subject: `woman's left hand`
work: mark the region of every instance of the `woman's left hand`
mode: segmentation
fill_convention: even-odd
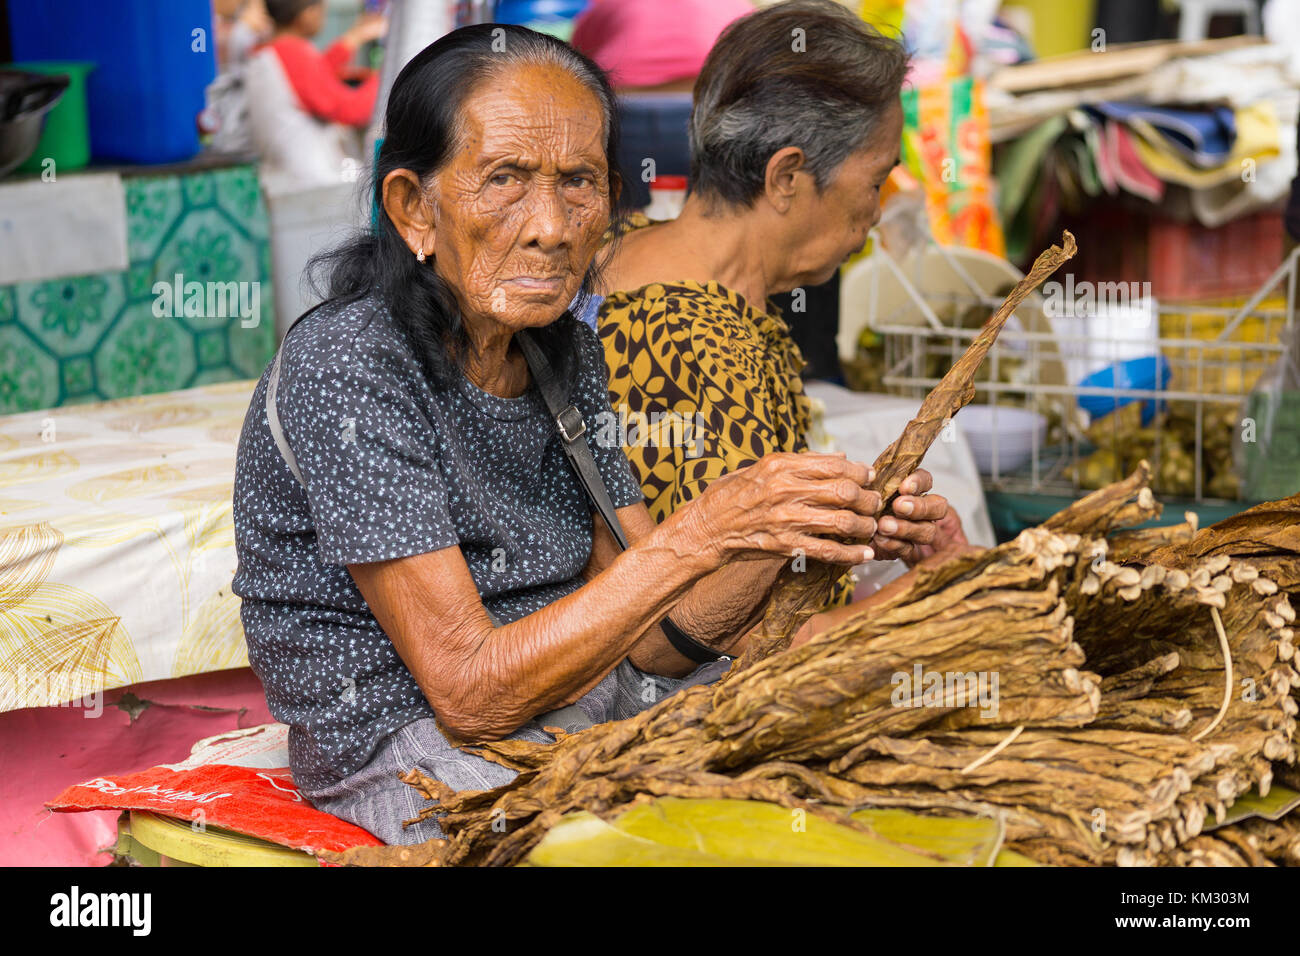
[[[960,517],[943,496],[927,494],[933,484],[932,476],[925,469],[919,469],[903,481],[889,512],[879,520],[877,533],[870,543],[876,553],[876,560],[902,559],[909,567],[933,555],[968,543],[963,530]]]

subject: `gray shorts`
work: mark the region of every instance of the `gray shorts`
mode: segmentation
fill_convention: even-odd
[[[403,829],[402,821],[414,819],[427,802],[414,788],[397,780],[397,775],[415,767],[456,790],[486,790],[511,782],[517,772],[451,746],[432,717],[414,721],[385,737],[367,764],[355,773],[327,787],[313,791],[300,791],[316,808],[356,824],[388,844],[414,844],[444,835],[433,818]],[[724,673],[730,662],[705,663],[685,678],[676,679],[643,673],[625,659],[576,704],[592,723],[627,719],[687,686],[714,681]],[[549,743],[555,739],[534,720],[505,738]]]

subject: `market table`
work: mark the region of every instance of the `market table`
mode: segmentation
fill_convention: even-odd
[[[0,417],[0,711],[65,703],[95,692],[137,683],[246,666],[248,662],[239,616],[239,601],[230,588],[236,566],[231,499],[238,437],[255,382],[241,381],[153,395]],[[834,445],[870,461],[915,411],[915,401],[854,393],[818,382],[809,391],[826,406],[818,447]],[[993,544],[971,456],[963,443],[936,445],[926,463],[964,518],[972,542]]]
[[[239,381],[167,393],[14,415],[0,419],[0,711],[62,704],[101,691],[141,682],[248,666],[237,598],[230,590],[236,565],[232,513],[232,490],[238,437],[255,382]]]

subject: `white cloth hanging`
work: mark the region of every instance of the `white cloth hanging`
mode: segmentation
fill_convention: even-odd
[[[262,183],[268,194],[275,195],[357,180],[361,164],[360,140],[357,131],[341,124],[324,122],[302,109],[277,54],[270,48],[263,48],[249,59],[247,74],[249,120],[253,141],[262,161]]]

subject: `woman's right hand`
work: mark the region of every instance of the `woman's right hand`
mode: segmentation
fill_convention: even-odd
[[[686,527],[702,550],[721,565],[729,560],[801,555],[833,564],[850,566],[873,559],[873,549],[861,543],[872,539],[881,502],[880,493],[867,489],[875,470],[863,463],[850,461],[842,454],[804,453],[771,453],[751,465],[731,472],[713,481],[699,498],[683,509]]]

